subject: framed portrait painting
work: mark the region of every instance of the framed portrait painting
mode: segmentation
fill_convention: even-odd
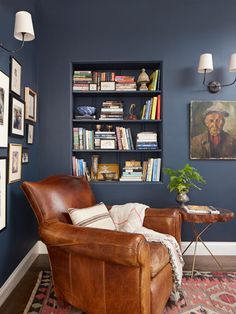
[[[34,125],[31,124],[27,124],[27,144],[33,144],[34,134]]]
[[[10,59],[11,67],[11,79],[10,90],[16,94],[20,96],[21,94],[21,75],[22,69],[21,65],[15,58],[11,57]]]
[[[10,145],[9,143],[9,171],[8,182],[11,183],[21,180],[21,174],[22,156],[22,145],[20,144],[11,143]]]
[[[35,122],[36,122],[37,116],[37,93],[33,91],[33,90],[28,87],[25,87],[25,119],[28,120]]]
[[[6,226],[6,159],[4,158],[0,158],[0,230],[4,229]]]
[[[190,159],[236,159],[236,101],[192,101],[190,105]]]
[[[24,136],[24,116],[25,106],[24,101],[23,101],[12,96],[11,99],[11,120],[10,131],[11,135]]]
[[[0,147],[7,147],[8,145],[8,124],[9,106],[9,77],[1,71],[0,72]]]

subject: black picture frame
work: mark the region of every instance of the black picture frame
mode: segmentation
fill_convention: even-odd
[[[27,147],[23,147],[22,150],[22,164],[26,164],[29,163],[29,149]]]
[[[9,132],[11,136],[22,137],[24,137],[25,119],[25,102],[21,99],[11,94],[10,118]]]
[[[4,157],[0,157],[0,196],[1,194],[0,201],[0,205],[1,209],[0,214],[0,231],[1,231],[6,228],[7,218],[6,220],[7,210],[7,159]]]
[[[9,78],[4,72],[0,71],[0,147],[8,147],[8,139],[9,119],[9,83],[10,79]]]
[[[21,96],[21,82],[22,70],[22,66],[15,58],[11,56],[10,59],[10,91],[19,96]]]

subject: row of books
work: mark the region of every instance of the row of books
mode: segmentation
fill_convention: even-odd
[[[141,120],[160,120],[161,114],[160,109],[161,111],[161,95],[156,96],[158,97],[152,97],[151,99],[147,100],[142,109],[141,118]]]
[[[73,130],[73,148],[76,150],[93,150],[94,148],[94,131],[92,130],[87,130],[83,128],[79,127],[80,128],[74,127]]]
[[[87,176],[88,174],[88,170],[86,162],[84,159],[77,159],[74,155],[72,158],[72,165],[73,175],[76,176],[85,176],[83,175]]]

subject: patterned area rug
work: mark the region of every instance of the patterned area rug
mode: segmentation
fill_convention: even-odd
[[[236,314],[236,273],[204,272],[195,272],[194,278],[192,280],[190,272],[184,272],[183,285],[183,293],[180,300],[177,304],[169,301],[163,314]],[[39,275],[38,280],[23,314],[79,314],[83,313],[79,310],[67,305],[63,308],[58,307],[52,283],[50,271],[42,271]]]

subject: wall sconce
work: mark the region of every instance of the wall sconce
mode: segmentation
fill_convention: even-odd
[[[29,12],[24,11],[20,11],[16,13],[15,19],[14,36],[17,40],[22,41],[21,45],[18,49],[14,50],[9,50],[8,48],[4,47],[2,43],[0,43],[0,48],[1,48],[6,51],[11,53],[15,53],[22,49],[24,45],[25,41],[30,41],[34,40],[35,36],[33,26],[31,15]]]
[[[205,86],[207,86],[209,92],[214,93],[216,93],[220,91],[222,87],[230,86],[234,84],[236,81],[236,76],[233,82],[229,84],[220,84],[222,83],[216,81],[212,81],[207,84],[206,85],[205,79],[206,81],[206,74],[212,72],[213,70],[213,61],[212,54],[208,53],[205,53],[200,56],[198,70],[199,73],[204,73],[203,84]],[[236,72],[236,53],[235,53],[231,55],[229,70],[231,72]]]

